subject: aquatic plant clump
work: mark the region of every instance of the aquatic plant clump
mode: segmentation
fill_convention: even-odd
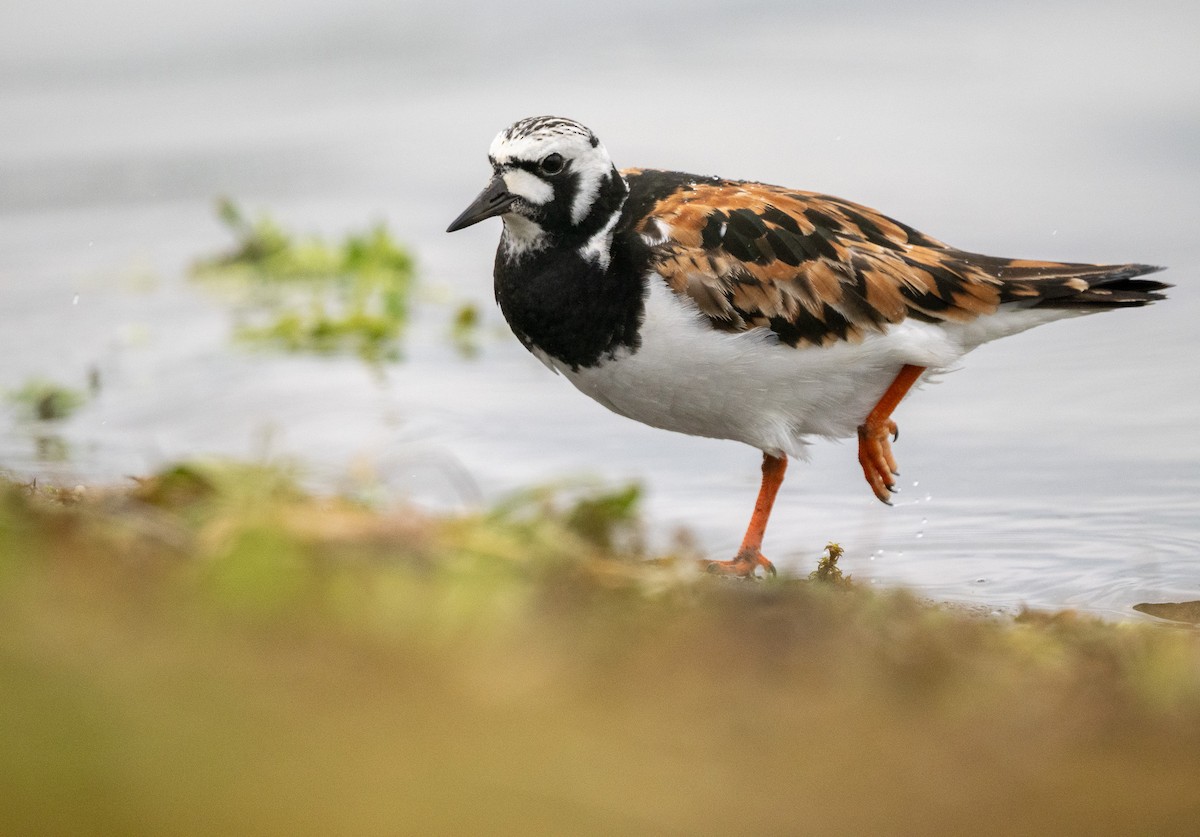
[[[851,576],[844,575],[837,563],[844,554],[844,550],[838,543],[829,542],[821,557],[819,558],[817,568],[809,574],[809,580],[847,588],[852,585]]]
[[[352,351],[371,363],[399,358],[401,339],[410,315],[410,301],[415,285],[415,266],[411,254],[394,239],[382,222],[364,233],[347,235],[340,244],[332,244],[315,237],[301,238],[289,232],[267,214],[250,221],[235,203],[225,198],[218,204],[218,216],[237,241],[229,252],[195,262],[192,275],[232,296],[237,322],[236,333],[240,339],[277,346],[288,351],[328,353]]]
[[[41,421],[57,421],[67,418],[87,402],[87,396],[79,391],[50,381],[39,379],[31,379],[18,389],[5,393],[6,400],[20,407],[31,418]]]

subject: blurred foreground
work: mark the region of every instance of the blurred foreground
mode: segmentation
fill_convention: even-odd
[[[702,576],[686,547],[649,561],[640,552],[635,492],[529,494],[477,517],[438,518],[305,495],[278,469],[178,466],[127,490],[58,490],[6,484],[0,496],[0,832],[7,834],[788,833],[1195,833],[1200,817],[1200,635],[1193,629],[1096,621],[1067,614],[991,619],[925,604],[902,592],[876,593],[826,579],[738,583]]]

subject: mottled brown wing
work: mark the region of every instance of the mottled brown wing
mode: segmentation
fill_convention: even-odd
[[[633,197],[640,193],[644,211],[633,227],[652,248],[651,266],[675,292],[691,298],[718,329],[737,331],[768,326],[790,345],[824,345],[841,340],[854,341],[911,317],[930,322],[967,321],[994,312],[1001,303],[1026,301],[1030,305],[1110,307],[1143,304],[1160,297],[1149,292],[1165,285],[1129,278],[1156,269],[1145,265],[1101,266],[993,258],[959,251],[871,209],[836,198],[764,185],[675,175],[667,182],[668,173],[627,171]]]

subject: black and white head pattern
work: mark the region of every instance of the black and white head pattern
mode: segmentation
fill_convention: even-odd
[[[516,197],[503,217],[505,227],[502,246],[508,256],[516,257],[551,246],[571,245],[590,258],[607,262],[607,245],[626,193],[626,185],[616,170],[605,147],[588,128],[572,120],[548,115],[523,119],[498,134],[489,148],[489,159],[497,176],[503,179],[506,190]]]

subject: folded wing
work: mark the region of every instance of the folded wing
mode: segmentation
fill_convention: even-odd
[[[642,206],[633,228],[651,250],[651,266],[675,292],[691,298],[717,329],[735,331],[767,326],[789,345],[825,345],[841,340],[854,341],[911,317],[928,322],[965,322],[995,312],[1001,304],[1094,310],[1143,305],[1162,298],[1163,283],[1135,277],[1161,269],[1147,264],[1095,265],[995,258],[958,250],[864,206],[823,195],[764,185],[631,169],[626,173],[632,200]]]

